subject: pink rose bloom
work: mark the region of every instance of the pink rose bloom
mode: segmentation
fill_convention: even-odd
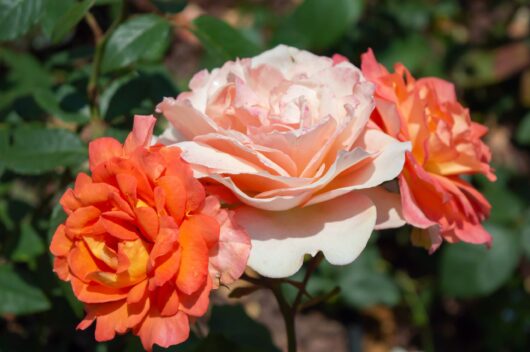
[[[404,223],[396,210],[399,206],[399,195],[375,187],[395,178],[403,168],[405,152],[409,149],[409,143],[400,142],[384,133],[368,121],[374,106],[373,85],[365,80],[360,70],[348,62],[334,62],[331,58],[317,56],[308,52],[281,45],[258,56],[226,63],[222,68],[199,72],[190,83],[191,92],[182,93],[176,99],[166,98],[157,108],[172,124],[159,139],[164,144],[174,144],[183,150],[182,157],[191,164],[197,175],[227,187],[243,205],[236,209],[236,220],[251,235],[252,247],[248,265],[261,274],[270,277],[284,277],[292,275],[301,267],[305,253],[314,255],[321,250],[330,263],[340,265],[351,263],[364,248],[374,227],[397,227]]]

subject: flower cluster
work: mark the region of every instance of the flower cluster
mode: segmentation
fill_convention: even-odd
[[[190,323],[208,311],[210,290],[232,283],[242,275],[247,265],[262,275],[275,278],[287,277],[298,271],[306,254],[321,252],[331,264],[349,264],[361,253],[374,229],[397,228],[407,223],[413,225],[413,243],[435,250],[443,240],[491,244],[491,237],[480,224],[489,214],[490,204],[462,175],[483,174],[493,181],[489,150],[480,139],[488,129],[471,121],[468,110],[459,105],[452,84],[434,77],[415,80],[401,64],[393,74],[377,62],[371,50],[363,55],[361,70],[339,54],[330,59],[282,45],[255,57],[228,62],[222,68],[199,72],[190,83],[191,91],[163,100],[156,109],[169,121],[169,127],[158,138],[151,137],[156,119],[151,116],[135,116],[134,128],[124,145],[111,138],[99,138],[89,145],[91,175],[79,173],[73,189],[68,189],[60,200],[68,219],[58,227],[51,244],[55,271],[62,280],[69,281],[77,298],[85,304],[87,315],[78,327],[83,330],[96,321],[96,340],[103,341],[130,330],[140,337],[147,351],[155,344],[165,347],[187,340]]]

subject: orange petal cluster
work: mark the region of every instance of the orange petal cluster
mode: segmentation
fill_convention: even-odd
[[[372,114],[371,119],[388,134],[402,141],[411,141],[413,150],[407,153],[405,165],[399,181],[404,216],[408,223],[428,231],[413,231],[413,243],[435,250],[445,238],[448,242],[491,243],[491,237],[480,223],[489,216],[491,206],[485,198],[471,185],[461,177],[465,175],[482,174],[492,181],[496,178],[490,165],[491,155],[489,149],[480,139],[488,132],[486,127],[471,120],[468,109],[464,108],[457,100],[454,87],[451,83],[437,78],[431,77],[415,80],[407,69],[401,64],[395,65],[395,72],[391,73],[378,63],[371,49],[362,56],[362,70],[367,79],[376,85],[376,108]]]
[[[78,175],[74,188],[66,191],[60,202],[68,216],[64,224],[60,225],[54,235],[50,247],[54,260],[54,270],[62,280],[69,281],[77,298],[85,304],[87,315],[77,328],[86,329],[96,320],[95,338],[99,341],[109,340],[130,330],[140,337],[145,350],[151,350],[155,344],[165,347],[183,342],[188,338],[190,321],[206,313],[209,303],[209,295],[211,288],[238,278],[244,270],[250,247],[248,236],[231,221],[231,214],[219,207],[219,201],[211,196],[207,197],[201,183],[194,178],[190,166],[181,159],[179,148],[164,147],[160,145],[150,146],[155,119],[151,116],[136,116],[133,131],[123,145],[111,138],[99,138],[89,145],[89,159],[92,176],[82,173]]]

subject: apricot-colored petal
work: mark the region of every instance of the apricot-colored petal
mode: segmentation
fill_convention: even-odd
[[[85,243],[88,247],[92,255],[103,262],[111,268],[116,269],[118,264],[117,253],[111,248],[107,244],[104,240],[103,236],[91,237],[93,236],[84,236],[83,239]]]
[[[138,234],[135,231],[134,227],[126,222],[115,219],[105,217],[101,217],[101,222],[106,231],[115,238],[126,241],[135,240],[138,238]]]
[[[91,183],[76,187],[75,192],[76,197],[84,206],[90,205],[107,202],[109,199],[110,193],[112,189],[109,185],[101,183]]]
[[[188,339],[189,335],[189,323],[188,316],[184,313],[179,311],[174,316],[162,317],[158,312],[151,310],[142,323],[139,328],[135,329],[135,334],[141,338],[142,344],[146,351],[152,351],[154,344],[156,344],[164,348],[181,343]]]
[[[408,180],[404,176],[400,176],[399,179],[400,192],[402,200],[403,214],[407,222],[412,225],[421,228],[427,228],[432,226],[436,224],[433,220],[429,219],[426,214],[422,211],[415,198],[411,191],[410,186]]]
[[[104,286],[96,283],[87,284],[73,276],[71,276],[71,280],[72,288],[76,297],[81,301],[85,303],[100,303],[111,302],[121,300],[127,298],[127,291]]]
[[[179,295],[175,286],[173,282],[168,282],[167,284],[161,287],[157,288],[156,292],[156,296],[157,306],[161,316],[171,316],[175,315],[179,311],[180,301]]]
[[[152,136],[154,127],[156,123],[156,118],[152,115],[135,115],[134,119],[133,128],[132,132],[128,136],[124,144],[124,151],[127,153],[131,153],[136,149],[142,147],[149,147],[151,143]]]
[[[456,237],[460,240],[468,243],[479,244],[485,244],[490,247],[492,242],[492,237],[485,229],[481,224],[472,224],[468,222],[464,222],[461,226],[457,226],[454,231]]]
[[[148,280],[143,280],[131,288],[127,296],[127,303],[131,305],[139,302],[143,299],[147,292],[148,282]]]
[[[73,190],[69,188],[65,192],[62,196],[59,202],[63,208],[66,214],[70,214],[82,206],[81,202],[76,198]]]
[[[175,245],[179,237],[179,231],[175,221],[170,217],[166,216],[160,218],[160,229],[158,234],[157,239],[150,253],[150,259],[151,265],[155,265],[155,261],[160,257],[165,255],[176,248]]]
[[[216,219],[210,216],[205,215],[201,214],[196,214],[188,217],[186,223],[189,228],[188,230],[198,235],[201,235],[209,249],[210,248],[217,245],[219,238],[220,225]]]
[[[123,241],[118,244],[118,253],[125,256],[128,260],[129,264],[127,267],[126,271],[128,275],[128,280],[133,282],[137,282],[144,279],[146,276],[147,267],[149,258],[149,246],[145,242],[138,238],[138,239],[130,241]]]
[[[128,295],[127,304],[127,314],[128,312],[127,320],[127,324],[128,328],[134,328],[141,323],[148,313],[151,307],[152,302],[148,294],[146,287],[147,282],[145,280],[140,284],[144,290],[143,295],[139,299],[134,302],[130,302]]]
[[[112,204],[114,209],[121,211],[127,214],[132,218],[134,214],[133,210],[131,206],[126,200],[121,197],[118,192],[112,192],[110,195],[111,204]]]
[[[179,248],[178,250],[174,250],[162,256],[157,258],[157,264],[154,269],[154,274],[151,280],[154,286],[161,286],[163,285],[174,277],[179,269],[179,265],[181,258],[181,251]]]
[[[186,203],[187,197],[187,192],[185,187],[183,183],[180,178],[173,176],[162,176],[158,181],[158,186],[164,191],[165,197],[165,204],[166,208],[171,216],[178,222],[180,222],[184,216],[185,212]]]
[[[74,275],[81,280],[86,281],[89,274],[95,272],[102,271],[102,269],[94,259],[85,243],[82,241],[77,241],[74,247],[70,251],[67,258],[70,269],[73,275]]]
[[[177,276],[177,285],[179,290],[187,294],[191,294],[197,291],[202,285],[206,279],[208,272],[208,248],[200,233],[195,232],[197,228],[188,220],[184,220],[179,229],[179,242],[181,246],[181,258],[180,267]]]
[[[67,259],[64,257],[55,257],[53,261],[53,270],[61,280],[66,281],[70,281],[70,273]]]
[[[287,277],[297,272],[302,265],[305,254],[316,255],[317,251],[322,251],[327,260],[333,265],[343,265],[351,263],[363,250],[374,228],[377,216],[375,207],[368,197],[352,192],[341,197],[325,202],[302,208],[279,212],[269,212],[247,207],[236,208],[236,220],[250,235],[252,243],[252,250],[247,264],[263,276],[276,278]]]
[[[122,146],[119,141],[112,138],[106,137],[102,137],[104,138],[99,138],[89,143],[89,156],[90,170],[93,172],[96,167],[100,164],[109,160],[115,157],[119,157],[123,155],[123,150]]]
[[[127,324],[127,305],[125,300],[101,304],[88,305],[86,306],[87,312],[87,316],[89,320],[96,318],[96,324],[95,335],[96,341],[100,342],[112,340],[115,337],[116,333],[121,334],[125,333],[128,329]],[[84,326],[80,324],[79,328],[84,328]]]
[[[54,256],[66,256],[70,250],[72,246],[72,241],[66,236],[65,231],[65,227],[62,223],[61,225],[59,225],[52,238],[49,249]]]
[[[67,228],[72,229],[83,229],[83,228],[94,224],[99,218],[101,211],[93,206],[88,206],[86,207],[79,208],[72,213],[67,219],[65,224]]]
[[[121,173],[116,175],[116,180],[119,188],[123,196],[129,203],[132,207],[136,207],[137,197],[137,190],[138,184],[137,180],[133,175],[126,173]]]
[[[182,293],[180,295],[180,310],[185,313],[191,316],[199,317],[205,314],[208,309],[209,303],[209,295],[212,288],[212,279],[208,277],[206,281],[203,286],[203,287],[193,294],[189,295]]]
[[[133,210],[136,216],[136,222],[143,235],[150,241],[155,241],[159,230],[159,222],[158,215],[154,209],[150,207],[138,207]]]
[[[306,205],[317,204],[315,203],[324,202],[352,191],[372,188],[397,177],[402,171],[405,160],[405,154],[410,148],[410,143],[402,143],[376,130],[367,130],[363,136],[362,148],[368,150],[382,150],[382,152],[375,154],[372,158],[372,162],[360,163],[351,168],[344,170],[333,180],[318,194],[309,201]]]

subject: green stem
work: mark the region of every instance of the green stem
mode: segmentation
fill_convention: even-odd
[[[297,352],[297,345],[295,324],[295,320],[296,310],[293,310],[284,297],[279,283],[276,282],[270,287],[277,301],[284,320],[286,331],[287,338],[288,342],[288,352]]]
[[[94,34],[96,43],[94,58],[90,77],[87,88],[87,92],[90,104],[91,121],[97,121],[101,120],[101,116],[99,108],[98,97],[99,99],[98,83],[101,70],[101,66],[106,45],[110,36],[122,21],[124,16],[124,0],[119,3],[118,15],[104,35],[102,37],[100,32],[94,30]],[[93,16],[89,12],[86,16],[87,21],[92,29],[98,27]]]
[[[295,324],[295,318],[297,313],[303,305],[302,300],[304,295],[308,296],[310,300],[305,303],[313,304],[320,302],[338,293],[338,289],[334,290],[327,295],[320,297],[312,298],[307,292],[306,288],[311,276],[319,265],[323,258],[323,254],[320,252],[309,261],[305,275],[302,282],[298,282],[288,279],[273,279],[262,277],[252,277],[244,273],[241,279],[255,285],[270,289],[275,297],[284,320],[288,344],[288,352],[297,352],[297,344]],[[283,294],[281,287],[282,284],[287,284],[296,287],[298,291],[295,299],[292,305],[289,304]]]
[[[302,282],[302,289],[299,289],[298,293],[293,303],[292,310],[293,308],[295,314],[298,309],[304,294],[306,292],[306,288],[310,278],[322,260],[323,256],[322,252],[318,252],[309,262],[304,278]]]

